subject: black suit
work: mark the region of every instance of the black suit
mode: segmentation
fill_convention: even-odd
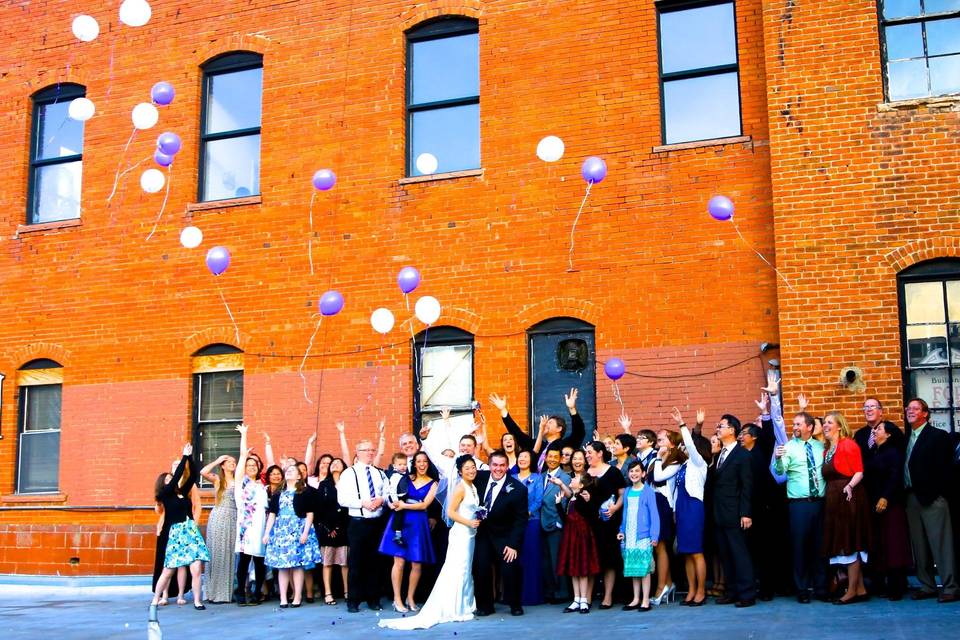
[[[755,599],[755,588],[752,564],[745,533],[741,526],[741,517],[752,518],[753,474],[750,453],[736,444],[725,456],[714,476],[713,513],[719,550],[726,577],[727,596],[741,601]]]
[[[519,557],[509,564],[503,559],[504,547],[509,547],[520,553],[528,518],[528,499],[526,487],[509,474],[501,480],[505,483],[501,488],[486,517],[481,523],[477,531],[473,563],[476,602],[478,612],[493,613],[494,607],[493,565],[497,565],[503,583],[504,599],[511,609],[520,608],[522,576]],[[490,471],[479,471],[474,483],[482,506],[485,502],[490,478]]]

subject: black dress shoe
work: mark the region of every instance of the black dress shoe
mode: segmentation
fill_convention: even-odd
[[[611,604],[603,604],[601,603],[598,608],[600,610],[606,610],[611,609],[613,605]]]
[[[622,609],[624,611],[632,611],[638,609],[640,605],[639,604],[628,604],[623,606]]]
[[[637,610],[641,612],[648,612],[653,608],[649,605],[646,606],[641,606],[637,607]]]
[[[805,604],[809,604],[811,601],[810,595],[807,593],[802,593],[797,596],[798,603]]]
[[[524,610],[520,607],[515,607],[511,608],[511,615],[514,616],[520,616],[524,615]]]
[[[348,613],[359,613],[359,606],[355,604],[348,604],[347,609]]]
[[[281,609],[285,609],[289,608],[289,604],[280,604],[279,607]]]
[[[698,607],[703,606],[706,602],[706,597],[705,597],[701,600],[694,600],[689,602],[687,606],[694,607]]]
[[[751,599],[740,600],[734,605],[738,608],[745,608],[754,606],[756,603],[756,599],[750,598]]]
[[[735,598],[730,597],[726,596],[723,596],[716,599],[715,603],[719,605],[725,605],[734,604],[738,602]]]
[[[952,603],[958,601],[958,596],[955,594],[948,594],[944,593],[938,597],[938,603]]]
[[[475,610],[475,615],[479,617],[484,617],[492,615],[494,612],[493,610],[479,609]]]

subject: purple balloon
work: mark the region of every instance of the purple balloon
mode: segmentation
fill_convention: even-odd
[[[398,275],[398,284],[401,290],[405,294],[409,294],[417,288],[420,282],[421,277],[419,271],[410,265],[401,269]]]
[[[321,296],[319,304],[321,314],[324,316],[331,316],[335,315],[341,311],[344,305],[344,298],[337,290],[331,290],[326,292]]]
[[[606,362],[604,366],[604,371],[607,377],[613,381],[619,380],[625,373],[625,364],[620,358],[612,358]]]
[[[596,156],[592,156],[585,159],[583,163],[581,171],[583,179],[589,183],[594,184],[601,182],[607,176],[607,166],[604,160]]]
[[[320,169],[313,175],[312,182],[315,188],[322,191],[326,191],[332,188],[336,183],[336,175],[330,169]]]
[[[161,106],[167,106],[173,102],[175,95],[175,89],[170,83],[163,81],[155,83],[151,90],[151,98],[154,103]]]
[[[206,256],[206,264],[208,268],[213,275],[218,276],[225,272],[230,265],[231,257],[229,252],[225,247],[219,246],[215,246],[209,250]]]
[[[163,167],[167,167],[171,165],[174,160],[174,157],[163,152],[159,149],[156,149],[153,157],[155,162],[159,165]]]
[[[734,212],[734,206],[732,201],[728,197],[721,195],[712,197],[708,204],[708,211],[713,218],[719,221],[726,221],[732,219]]]
[[[181,139],[177,134],[170,132],[165,132],[160,135],[157,140],[157,146],[160,151],[167,155],[173,156],[181,149],[182,143]]]

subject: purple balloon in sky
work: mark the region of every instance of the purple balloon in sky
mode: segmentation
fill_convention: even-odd
[[[331,290],[326,292],[321,296],[319,305],[322,316],[331,316],[335,315],[341,311],[344,305],[344,298],[337,290]]]
[[[401,269],[398,275],[398,284],[401,290],[405,294],[409,294],[417,288],[420,282],[421,277],[419,271],[415,268],[411,266],[406,266]]]
[[[172,156],[176,154],[181,149],[182,143],[181,139],[177,134],[170,132],[164,132],[157,138],[157,146],[164,154]]]
[[[607,166],[604,160],[595,156],[589,156],[583,163],[581,171],[583,179],[589,183],[593,184],[601,182],[607,176]]]
[[[335,185],[337,178],[333,171],[326,169],[319,170],[313,175],[312,182],[315,188],[322,191],[326,191],[330,189]]]
[[[615,381],[619,380],[625,374],[625,364],[620,358],[611,358],[604,364],[604,371],[606,375],[610,380]]]
[[[165,153],[159,149],[156,149],[153,157],[155,162],[159,165],[163,167],[167,167],[171,165],[174,160],[174,157]]]
[[[167,106],[173,102],[175,95],[175,89],[170,83],[163,81],[155,83],[151,90],[151,98],[154,103],[161,106]]]
[[[708,211],[713,218],[719,221],[724,221],[729,220],[733,217],[734,211],[734,206],[732,201],[728,197],[721,195],[712,197],[708,204]]]
[[[225,247],[219,246],[215,246],[210,249],[206,256],[206,264],[208,268],[213,275],[218,276],[225,272],[230,265],[231,257],[229,252]]]

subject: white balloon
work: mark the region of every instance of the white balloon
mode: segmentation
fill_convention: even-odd
[[[432,325],[439,317],[441,313],[441,306],[437,299],[431,296],[424,296],[417,300],[415,307],[415,315],[423,324]]]
[[[132,111],[132,120],[135,127],[141,130],[149,129],[157,124],[159,117],[159,113],[156,107],[150,103],[138,103]]]
[[[132,27],[139,27],[145,25],[150,20],[152,13],[151,7],[146,0],[125,0],[120,4],[119,14],[119,18],[122,23]]]
[[[142,189],[148,193],[155,193],[159,191],[164,187],[165,181],[165,177],[162,172],[157,169],[148,169],[141,174],[140,182]]]
[[[203,237],[202,231],[198,228],[194,226],[187,226],[181,232],[180,237],[180,241],[183,247],[190,249],[198,247],[202,243]]]
[[[565,146],[563,142],[559,137],[550,135],[545,137],[538,142],[536,153],[539,158],[546,162],[555,162],[562,158],[565,150]]]
[[[92,101],[84,97],[80,97],[71,101],[68,107],[68,114],[71,119],[82,122],[89,120],[95,113],[95,106]]]
[[[421,174],[428,175],[432,174],[437,171],[438,165],[438,160],[432,153],[421,153],[416,159],[415,164],[417,169]]]
[[[391,311],[385,308],[378,308],[371,314],[371,324],[375,331],[384,335],[390,332],[394,325],[395,319]]]
[[[78,39],[84,42],[90,42],[97,38],[100,30],[98,22],[92,16],[86,15],[81,15],[74,18],[72,25],[72,32]]]

